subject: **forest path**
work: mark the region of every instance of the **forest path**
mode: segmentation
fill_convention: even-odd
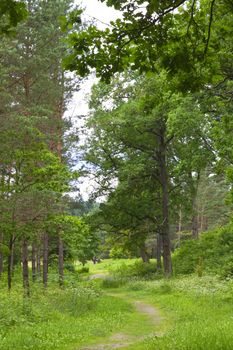
[[[107,295],[113,298],[120,298],[130,303],[133,307],[133,311],[137,317],[133,317],[127,327],[127,329],[123,329],[119,332],[114,334],[100,342],[82,347],[81,346],[80,350],[99,350],[122,349],[144,349],[143,342],[146,338],[157,337],[161,336],[165,333],[161,331],[161,327],[163,323],[164,319],[158,309],[151,305],[141,300],[133,300],[133,298],[124,293],[119,292],[115,293],[107,293]],[[141,346],[137,347],[142,343]]]

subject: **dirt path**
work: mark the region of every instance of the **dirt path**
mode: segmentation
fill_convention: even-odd
[[[122,332],[123,333],[117,333],[108,338],[105,342],[97,344],[86,346],[81,348],[80,350],[104,350],[119,349],[123,349],[133,345],[133,344],[137,342],[142,341],[147,337],[151,335],[161,336],[163,334],[158,332],[153,332],[153,334],[147,334],[143,336],[135,336],[126,334]],[[138,313],[149,317],[151,323],[155,326],[159,326],[164,319],[156,308],[151,305],[144,302],[140,300],[132,301],[133,300],[128,300],[125,296],[121,296],[116,294],[112,295],[114,297],[119,297],[124,299],[130,302],[134,306]]]
[[[153,323],[153,324],[157,325],[161,323],[164,319],[160,314],[158,310],[154,307],[141,301],[135,301],[134,304],[135,305],[138,312],[148,315]]]

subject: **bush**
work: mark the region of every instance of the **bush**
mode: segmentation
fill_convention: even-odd
[[[69,263],[65,263],[64,265],[64,269],[72,273],[75,273],[76,271],[75,266],[74,265]]]
[[[79,269],[77,269],[77,272],[80,274],[85,273],[89,273],[89,267],[85,266],[84,266]]]
[[[117,277],[126,278],[138,277],[139,278],[149,279],[156,276],[156,265],[153,263],[144,263],[140,260],[137,260],[134,264],[131,265],[127,265],[124,263],[116,269],[113,271],[113,275]]]
[[[125,284],[126,282],[126,280],[122,278],[113,277],[111,278],[106,278],[102,280],[102,288],[118,288]]]
[[[201,235],[199,240],[190,240],[182,243],[181,247],[174,252],[173,259],[173,266],[175,274],[190,274],[196,272],[200,276],[202,276],[203,272],[213,272],[223,276],[233,276],[233,263],[231,258],[233,250],[233,224],[229,224],[214,231],[208,232]]]
[[[115,259],[128,258],[130,254],[125,249],[121,247],[113,247],[110,251],[109,256],[110,258]]]

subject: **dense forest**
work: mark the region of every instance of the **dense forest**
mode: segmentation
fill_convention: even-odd
[[[85,4],[71,0],[0,0],[0,279],[0,350],[40,349],[97,350],[117,348],[132,350],[228,350],[233,349],[233,223],[232,219],[233,199],[233,0],[104,0],[92,1],[97,12],[96,17],[86,16]],[[86,80],[92,85],[88,98],[88,113],[81,115],[79,97]],[[119,17],[105,24],[97,14],[107,7]],[[84,183],[88,184],[89,190],[83,197]],[[77,106],[71,112],[72,102]]]

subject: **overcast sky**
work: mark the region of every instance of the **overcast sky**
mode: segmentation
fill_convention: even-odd
[[[85,13],[88,16],[95,17],[98,21],[98,26],[103,27],[102,23],[101,22],[105,23],[109,23],[110,21],[115,19],[119,16],[119,12],[115,11],[112,7],[108,7],[103,3],[97,0],[81,0],[83,1],[76,0],[77,5],[78,4],[82,3],[82,7],[86,8]]]
[[[119,17],[119,13],[112,8],[108,7],[99,1],[97,0],[75,0],[76,5],[80,5],[85,9],[83,17],[87,20],[95,20],[99,28],[103,29],[107,26],[104,23],[108,24],[111,20],[114,20]],[[86,81],[82,84],[79,92],[75,93],[67,111],[67,115],[72,117],[74,124],[79,126],[82,125],[82,120],[78,119],[78,115],[86,115],[88,112],[88,96],[91,90],[91,87],[96,80],[92,77]],[[82,184],[79,185],[81,193],[84,199],[88,199],[88,194],[92,191],[95,186],[94,182],[89,178],[82,178]],[[77,163],[77,169],[79,166]]]
[[[83,17],[88,20],[94,19],[99,28],[103,29],[107,26],[103,24],[106,23],[107,25],[110,21],[119,17],[119,13],[112,8],[108,7],[104,4],[97,0],[75,0],[76,5],[80,5],[85,9]],[[87,96],[95,80],[91,78],[82,85],[80,92],[75,94],[72,103],[70,104],[69,113],[74,116],[76,114],[86,114],[88,111]]]

